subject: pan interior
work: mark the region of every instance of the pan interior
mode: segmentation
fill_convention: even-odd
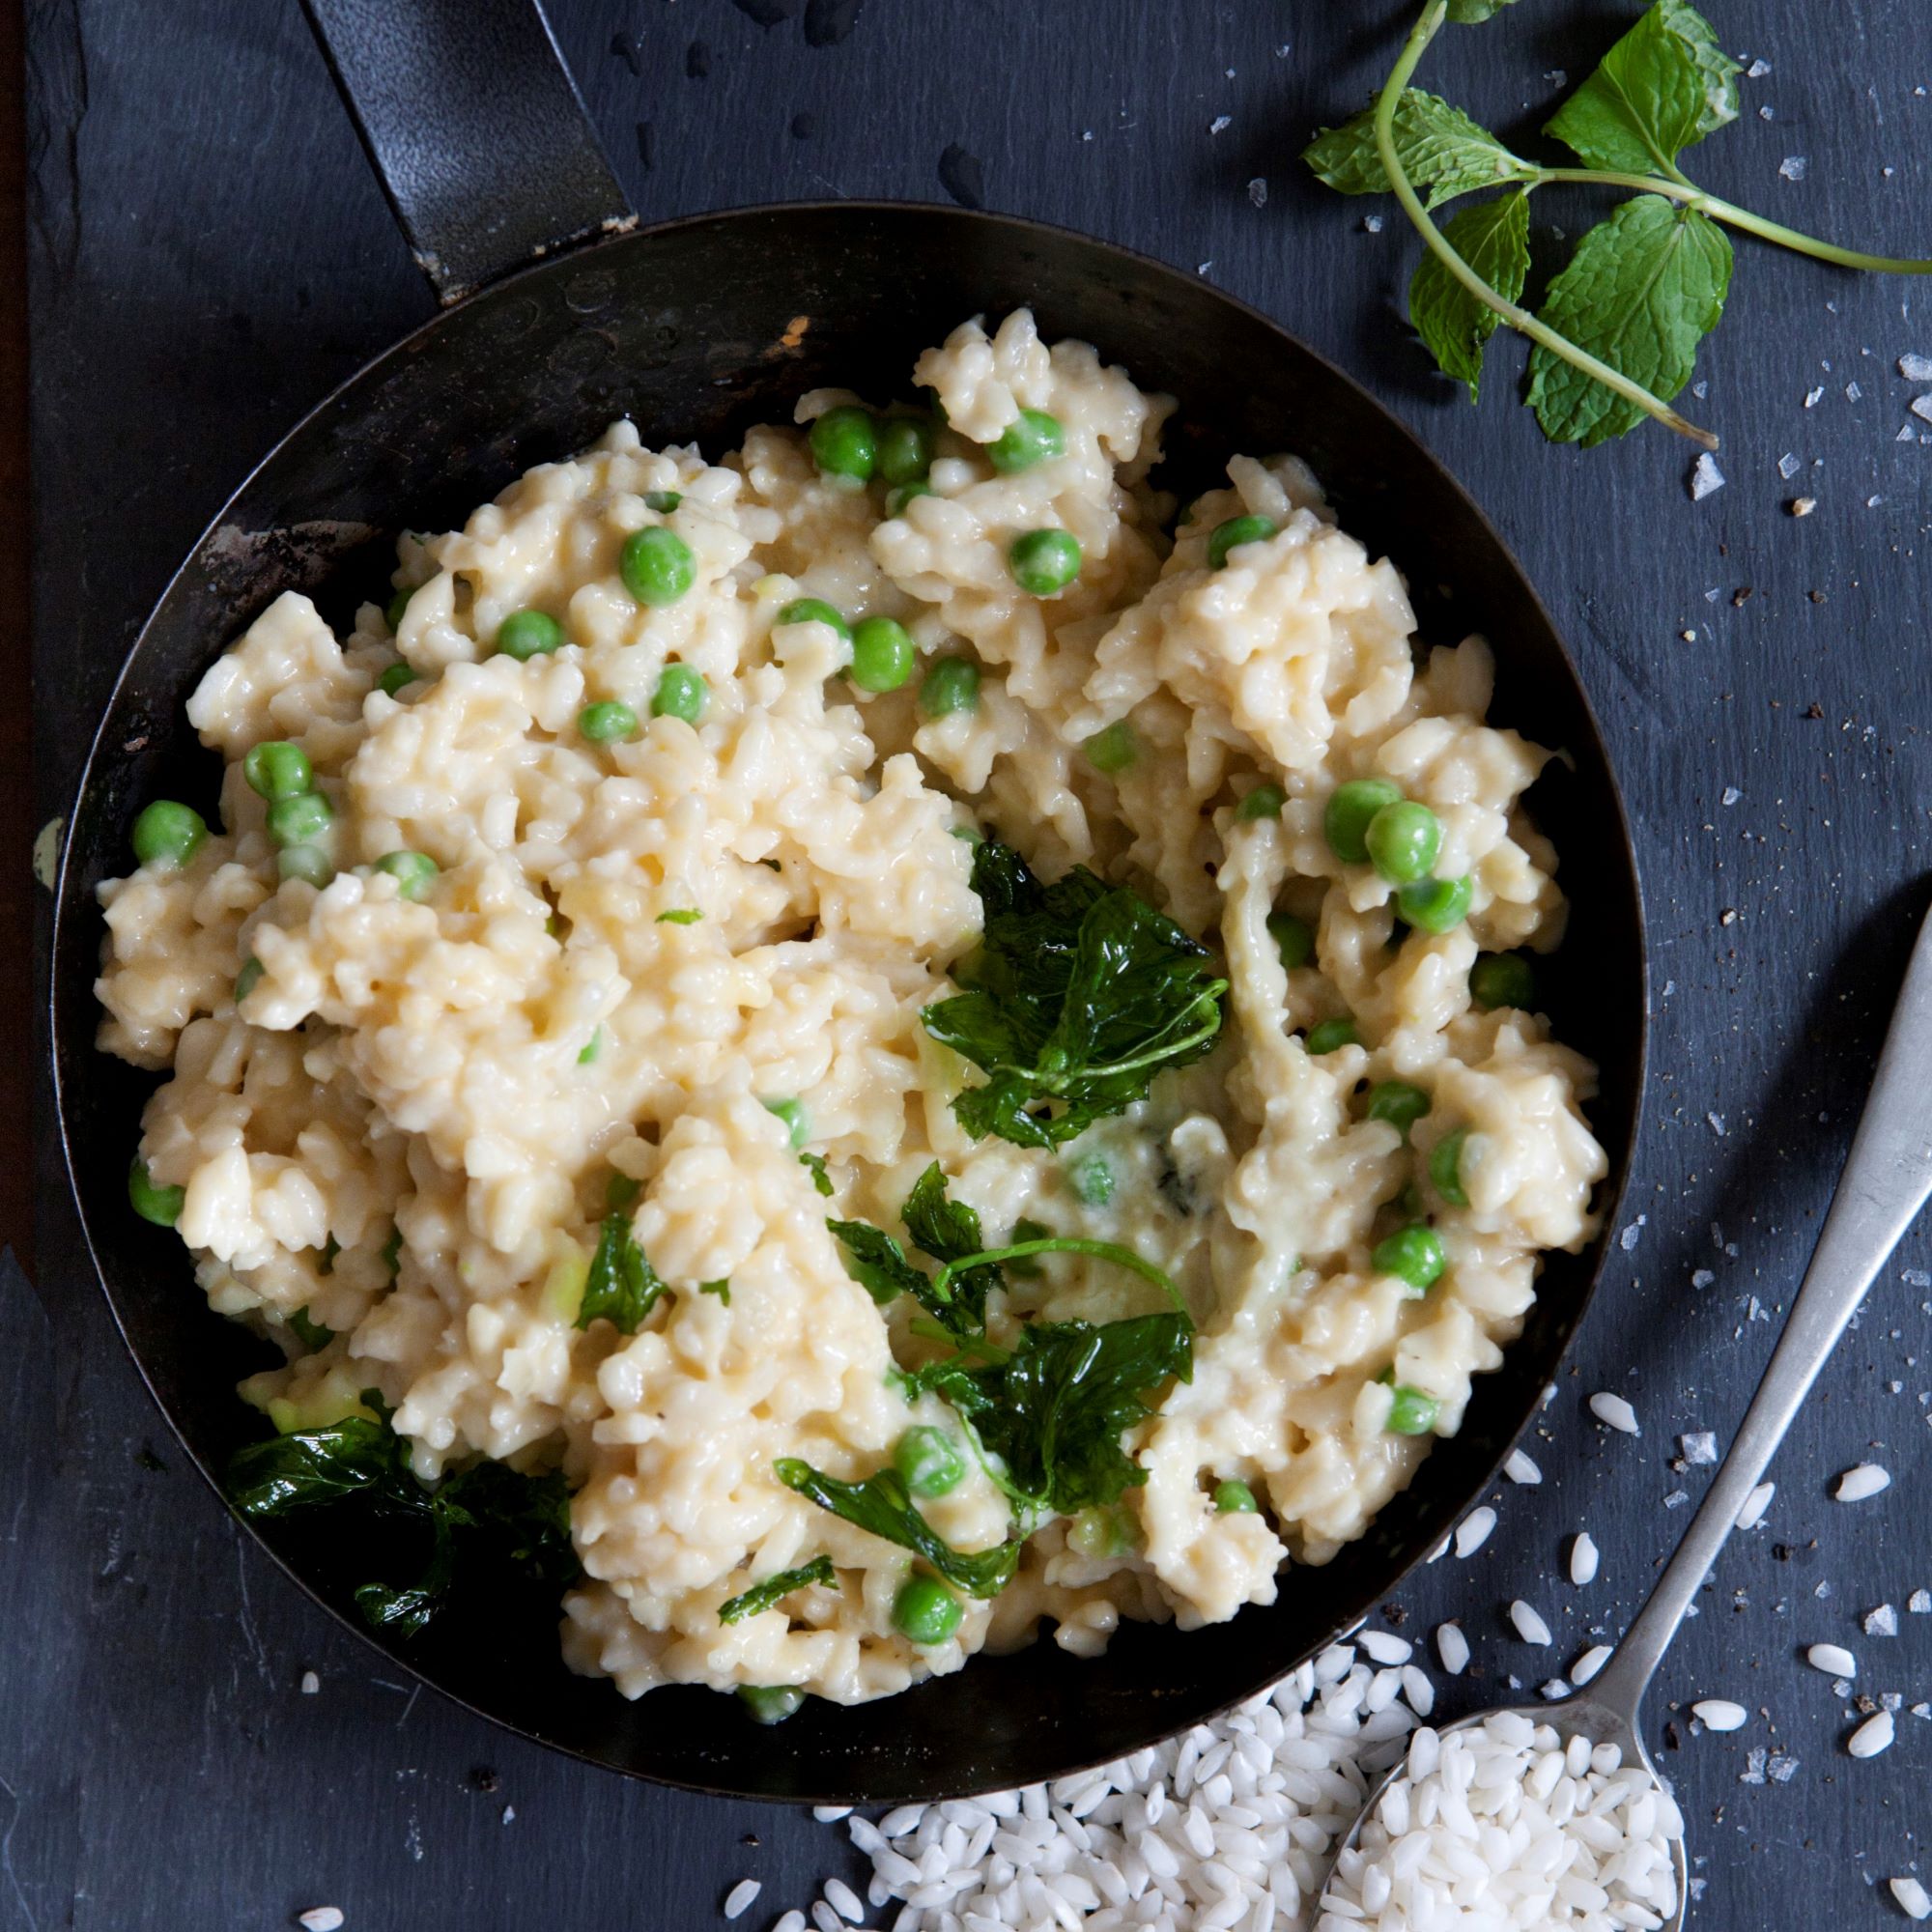
[[[1600,1205],[1612,1209],[1628,1168],[1641,1081],[1645,997],[1634,865],[1600,735],[1549,620],[1494,530],[1413,438],[1364,392],[1265,320],[1184,274],[1058,230],[959,211],[849,205],[744,211],[618,239],[526,273],[456,308],[374,363],[302,423],[237,494],[178,577],[136,643],[102,725],[71,822],[56,940],[54,1034],[64,1135],[91,1245],[122,1330],[172,1425],[203,1469],[217,1469],[257,1426],[232,1388],[273,1353],[206,1309],[185,1266],[156,1276],[150,1232],[127,1210],[123,1181],[147,1079],[93,1051],[98,881],[124,870],[128,827],[140,801],[161,792],[213,811],[216,760],[201,752],[181,709],[202,669],[282,588],[308,590],[332,619],[385,588],[398,528],[452,526],[529,465],[569,454],[628,414],[649,443],[696,440],[714,457],[814,385],[842,384],[881,402],[908,392],[913,356],[966,316],[1032,306],[1046,337],[1078,336],[1179,402],[1161,480],[1185,493],[1215,477],[1229,454],[1293,452],[1310,462],[1349,530],[1403,568],[1427,642],[1483,630],[1498,658],[1493,719],[1564,752],[1531,795],[1574,892],[1570,936],[1545,978],[1555,1029],[1603,1068],[1591,1122],[1612,1163]],[[672,1688],[629,1705],[606,1683],[573,1679],[558,1662],[552,1603],[447,1621],[407,1646],[371,1635],[348,1600],[327,1512],[273,1525],[264,1539],[297,1579],[399,1662],[492,1719],[621,1771],[698,1788],[767,1798],[880,1802],[1008,1787],[1118,1756],[1250,1695],[1371,1608],[1465,1510],[1536,1406],[1584,1308],[1602,1255],[1592,1251],[1546,1259],[1536,1309],[1499,1372],[1482,1378],[1461,1435],[1436,1445],[1412,1485],[1331,1565],[1286,1572],[1278,1603],[1207,1634],[1128,1625],[1101,1660],[1080,1662],[1045,1642],[870,1706],[843,1710],[814,1701],[782,1727],[758,1729],[712,1692]]]

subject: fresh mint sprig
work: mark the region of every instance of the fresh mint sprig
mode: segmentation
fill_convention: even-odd
[[[1919,274],[1932,272],[1932,261],[1876,256],[1811,238],[1702,190],[1679,167],[1683,153],[1738,117],[1737,70],[1707,20],[1684,0],[1656,0],[1544,128],[1587,165],[1549,168],[1520,156],[1456,106],[1408,84],[1444,22],[1481,24],[1516,0],[1428,0],[1374,105],[1316,138],[1302,156],[1321,180],[1345,194],[1392,192],[1428,247],[1410,285],[1410,319],[1441,367],[1477,396],[1487,341],[1503,323],[1532,340],[1527,399],[1548,440],[1593,445],[1626,434],[1647,415],[1713,450],[1719,439],[1670,407],[1692,375],[1698,346],[1722,317],[1734,259],[1726,226],[1849,270]],[[1554,183],[1637,191],[1584,236],[1533,314],[1520,303],[1529,273],[1528,195]],[[1447,202],[1493,187],[1505,192],[1436,224],[1433,212]]]

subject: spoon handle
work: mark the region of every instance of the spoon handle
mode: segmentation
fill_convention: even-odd
[[[1822,1367],[1877,1273],[1932,1191],[1932,917],[1919,932],[1839,1186],[1781,1337],[1730,1450],[1681,1544],[1612,1659],[1589,1689],[1591,1698],[1634,1721],[1644,1690],[1753,1488],[1759,1481]]]

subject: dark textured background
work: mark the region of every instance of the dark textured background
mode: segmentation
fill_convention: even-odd
[[[1460,1615],[1478,1660],[1443,1708],[1547,1676],[1628,1617],[1703,1480],[1670,1465],[1680,1431],[1732,1426],[1770,1346],[1837,1169],[1932,866],[1928,850],[1928,464],[1895,358],[1932,353],[1932,292],[1742,248],[1733,315],[1706,354],[1692,412],[1723,432],[1726,490],[1693,507],[1688,446],[1651,430],[1602,452],[1549,451],[1511,398],[1508,344],[1479,413],[1432,375],[1398,317],[1412,243],[1307,184],[1292,157],[1312,126],[1352,107],[1390,58],[1408,8],[1392,0],[555,0],[552,16],[619,172],[645,218],[773,198],[951,196],[1083,228],[1182,264],[1261,305],[1364,379],[1427,436],[1496,519],[1550,602],[1603,716],[1641,848],[1657,995],[1652,1090],[1623,1247],[1537,1440],[1543,1487],[1503,1491],[1495,1538],[1402,1593],[1408,1634]],[[0,1929],[254,1928],[331,1901],[363,1928],[703,1927],[732,1879],[761,1876],[757,1927],[835,1865],[838,1842],[807,1817],[657,1793],[550,1757],[397,1683],[245,1546],[166,1439],[104,1318],[43,1133],[36,1279],[0,1260]],[[257,454],[329,386],[431,308],[292,0],[27,0],[38,820],[63,810],[95,708],[165,576]],[[1650,1719],[1690,1817],[1711,1932],[1895,1919],[1877,1880],[1911,1868],[1932,1825],[1932,1724],[1905,1713],[1891,1752],[1858,1765],[1841,1748],[1855,1715],[1798,1656],[1817,1639],[1854,1648],[1864,1691],[1932,1698],[1932,1620],[1905,1606],[1932,1578],[1925,1493],[1932,1446],[1932,1244],[1921,1233],[1898,1255],[1781,1456],[1770,1522],[1731,1548],[1660,1679]],[[1730,45],[1774,64],[1692,171],[1777,217],[1868,246],[1932,247],[1932,34],[1918,0],[1710,0]],[[1553,0],[1446,43],[1424,78],[1524,137],[1634,6]],[[1671,1704],[1720,1693],[1753,1709],[1735,1737],[1692,1737]],[[1893,1470],[1893,1489],[1857,1508],[1829,1499],[1836,1472],[1868,1458]],[[1586,1523],[1605,1550],[1602,1579],[1582,1592],[1559,1580],[1568,1535]],[[1642,1437],[1607,1436],[1581,1405],[1605,1386],[1638,1405]],[[1557,1630],[1549,1653],[1509,1635],[1502,1611],[1520,1594]],[[1883,1602],[1899,1609],[1897,1637],[1865,1636],[1861,1617]],[[1763,1749],[1798,1760],[1788,1781],[1762,1780]],[[1582,213],[1540,199],[1544,227]]]

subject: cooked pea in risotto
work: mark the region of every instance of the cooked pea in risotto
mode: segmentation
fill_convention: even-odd
[[[170,1076],[148,1102],[128,1188],[136,1212],[180,1234],[209,1303],[280,1346],[287,1362],[242,1384],[277,1433],[236,1459],[230,1492],[244,1514],[366,1507],[419,1520],[420,1572],[352,1579],[369,1619],[408,1633],[511,1564],[561,1598],[565,1660],[634,1696],[668,1682],[737,1691],[755,1718],[889,1694],[1048,1628],[1077,1657],[1097,1653],[1122,1618],[1220,1623],[1354,1539],[1463,1411],[1533,1303],[1540,1250],[1584,1245],[1605,1160],[1581,1114],[1594,1069],[1548,1036],[1530,966],[1563,932],[1552,853],[1519,803],[1549,754],[1485,721],[1492,661],[1482,639],[1421,652],[1401,577],[1338,527],[1299,461],[1235,457],[1226,483],[1180,511],[1148,481],[1172,404],[1021,314],[958,328],[911,371],[920,401],[882,409],[825,390],[716,464],[617,423],[582,456],[534,469],[450,534],[403,537],[394,598],[338,640],[304,595],[280,596],[201,679],[187,716],[225,762],[218,831],[182,803],[151,802],[134,824],[134,871],[104,886],[103,1048]]]

